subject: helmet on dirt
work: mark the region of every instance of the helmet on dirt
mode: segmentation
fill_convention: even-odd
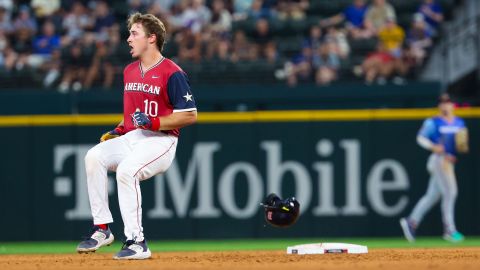
[[[300,209],[300,205],[298,201],[293,197],[287,198],[283,200],[275,194],[273,193],[267,196],[265,200],[261,205],[264,207],[265,213],[265,220],[273,226],[278,227],[287,227],[293,225],[297,220],[299,215]]]

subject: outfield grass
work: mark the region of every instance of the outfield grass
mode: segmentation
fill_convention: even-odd
[[[339,242],[366,245],[369,249],[382,248],[430,248],[453,247],[480,247],[480,237],[474,237],[470,236],[463,242],[454,244],[445,241],[438,237],[433,238],[419,238],[416,243],[412,244],[401,238],[323,238],[279,239],[215,240],[154,241],[149,241],[149,247],[153,252],[202,251],[223,251],[246,250],[286,250],[286,247],[297,244],[327,242]],[[74,253],[78,242],[11,242],[9,243],[0,243],[0,254],[25,254],[58,253]],[[112,246],[103,248],[98,252],[115,252],[119,250],[121,246],[121,241],[116,241]]]

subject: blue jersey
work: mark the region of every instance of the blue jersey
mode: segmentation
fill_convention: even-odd
[[[444,148],[446,153],[453,155],[457,155],[455,144],[455,134],[461,129],[465,128],[465,124],[463,120],[458,117],[454,117],[454,119],[451,123],[447,122],[441,117],[434,117],[425,120],[418,134],[420,136],[427,138],[435,144],[442,144]]]

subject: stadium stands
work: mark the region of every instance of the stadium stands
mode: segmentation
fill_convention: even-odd
[[[5,88],[37,88],[56,89],[61,92],[99,88],[109,89],[120,85],[123,66],[131,60],[125,40],[128,35],[125,22],[128,14],[137,11],[154,13],[165,21],[170,35],[164,50],[165,55],[176,60],[188,72],[192,82],[198,84],[246,84],[254,82],[260,84],[281,84],[316,83],[320,85],[328,84],[336,80],[349,81],[363,81],[365,73],[370,72],[363,63],[367,57],[378,48],[377,29],[373,30],[372,34],[359,38],[351,34],[348,21],[330,24],[325,21],[341,13],[355,1],[351,0],[254,0],[178,0],[68,1],[5,1],[0,3],[0,77],[0,87]],[[399,76],[415,79],[416,72],[422,65],[425,57],[421,51],[419,65],[410,52],[410,29],[413,21],[419,20],[420,4],[431,1],[414,0],[410,1],[389,0],[396,14],[394,19],[406,34],[401,42],[401,60],[409,68],[407,72],[399,72],[396,63],[384,79],[379,74],[372,83]],[[442,8],[446,19],[450,18],[456,0],[435,0]],[[312,26],[322,26],[318,45],[307,45]],[[431,37],[434,42],[442,34],[437,30],[437,35]],[[310,48],[310,52],[303,50],[306,46]],[[307,65],[299,67],[299,62]],[[372,5],[369,0],[366,5]]]

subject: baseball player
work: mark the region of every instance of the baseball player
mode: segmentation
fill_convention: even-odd
[[[93,252],[101,247],[113,243],[114,237],[108,226],[113,220],[108,204],[107,179],[107,171],[116,171],[119,205],[124,226],[125,241],[120,251],[115,255],[113,259],[145,259],[151,257],[151,251],[147,248],[142,225],[142,197],[140,187],[140,182],[167,170],[174,159],[180,128],[195,123],[197,116],[195,101],[192,95],[187,76],[180,67],[161,54],[165,40],[166,32],[164,24],[153,15],[136,13],[128,18],[129,37],[127,41],[131,49],[130,54],[138,60],[128,65],[124,70],[124,118],[115,129],[104,134],[101,138],[101,142],[89,150],[85,158],[88,192],[94,226],[89,237],[78,245],[77,251],[81,253]]]
[[[439,116],[426,119],[417,136],[417,141],[420,146],[432,152],[427,163],[427,169],[431,176],[426,194],[420,199],[409,216],[405,218],[400,219],[400,225],[407,240],[411,242],[415,241],[415,232],[422,220],[425,214],[441,199],[441,210],[444,229],[443,238],[448,241],[455,242],[463,241],[464,237],[456,228],[454,218],[454,211],[457,194],[457,184],[454,169],[458,153],[468,151],[466,135],[458,136],[462,134],[466,134],[466,127],[464,122],[461,118],[454,116],[454,105],[446,93],[439,98]]]

